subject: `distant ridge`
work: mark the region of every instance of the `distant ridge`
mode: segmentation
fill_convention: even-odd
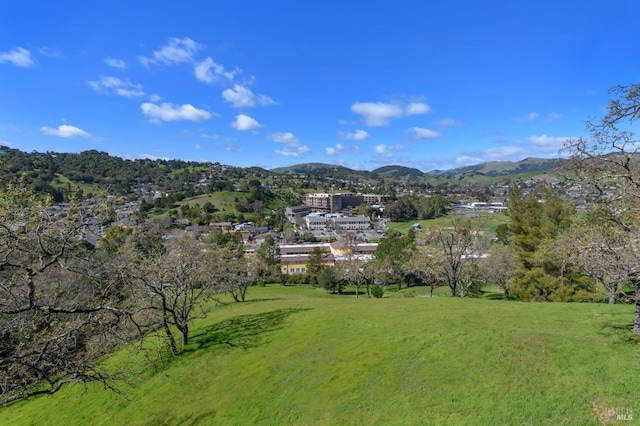
[[[480,163],[475,165],[465,166],[453,169],[445,170],[436,170],[428,172],[427,175],[445,178],[456,178],[469,173],[481,174],[487,176],[492,177],[512,175],[531,172],[543,172],[557,169],[563,165],[567,160],[561,159],[546,159],[530,157],[517,162],[509,161],[495,161]]]
[[[350,174],[363,177],[395,179],[419,179],[425,177],[450,179],[474,176],[497,177],[515,175],[534,172],[544,173],[557,169],[563,165],[567,160],[557,158],[551,159],[529,157],[519,161],[492,161],[446,170],[435,170],[424,173],[418,169],[397,165],[389,165],[375,169],[371,172],[351,169],[341,166],[322,163],[305,163],[272,169],[271,172],[288,175],[293,174],[305,174],[315,176],[329,176],[338,178]]]
[[[411,168],[403,166],[397,165],[391,165],[378,168],[371,172],[379,176],[400,179],[408,177],[421,177],[425,175],[425,173],[415,168]]]

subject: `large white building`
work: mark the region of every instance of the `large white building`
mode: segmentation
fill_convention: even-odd
[[[305,224],[308,230],[323,230],[327,229],[338,230],[364,230],[371,229],[371,223],[369,218],[365,216],[347,216],[339,214],[331,214],[313,213],[305,216]]]

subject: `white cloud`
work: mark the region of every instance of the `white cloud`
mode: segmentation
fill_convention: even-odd
[[[126,69],[126,64],[124,60],[107,57],[107,58],[104,59],[104,61],[108,66],[119,69],[123,71]]]
[[[233,88],[226,89],[222,92],[222,96],[226,102],[231,103],[233,108],[250,108],[256,106],[267,106],[277,104],[270,97],[263,95],[256,95],[248,88],[241,85],[235,84]]]
[[[388,124],[391,119],[403,116],[404,112],[402,108],[398,105],[379,102],[356,102],[351,107],[351,111],[359,115],[363,116],[366,125],[370,127],[383,126]]]
[[[421,141],[430,139],[438,137],[439,133],[435,131],[429,129],[418,127],[413,127],[407,130],[414,135],[409,138],[415,141]]]
[[[289,157],[297,157],[305,153],[310,151],[310,149],[306,146],[299,146],[293,149],[276,150],[275,153],[282,156]]]
[[[460,125],[461,124],[457,121],[449,118],[443,118],[437,122],[438,125],[442,127],[451,127]]]
[[[405,112],[406,110],[406,115],[417,115],[424,114],[428,113],[431,110],[430,106],[425,103],[411,103],[406,107]]]
[[[575,139],[575,137],[554,137],[544,134],[539,136],[531,136],[527,138],[525,142],[526,146],[530,146],[534,152],[540,152],[559,151],[562,147],[567,139]]]
[[[406,149],[403,145],[395,145],[393,146],[382,144],[374,146],[374,152],[382,156],[389,157],[393,156],[396,152]]]
[[[269,134],[268,138],[275,142],[283,144],[288,146],[295,147],[300,146],[299,141],[293,133],[289,132],[276,132]]]
[[[151,102],[155,103],[159,102],[162,98],[159,95],[155,94],[151,94],[149,98]]]
[[[199,122],[209,120],[212,116],[211,112],[196,108],[188,103],[180,106],[169,103],[163,103],[159,105],[152,103],[143,103],[141,106],[142,112],[148,117],[149,121],[155,124],[158,124],[162,121],[174,121],[185,120]]]
[[[351,107],[352,112],[362,116],[366,125],[370,127],[374,127],[387,125],[392,119],[410,115],[425,114],[430,111],[430,107],[425,103],[414,102],[404,106],[394,103],[372,102],[355,102]]]
[[[144,92],[142,89],[142,85],[132,83],[128,80],[122,80],[116,77],[102,76],[98,81],[89,81],[88,83],[92,89],[99,93],[114,93],[121,96],[130,98],[144,96]]]
[[[468,164],[479,163],[489,161],[519,161],[527,157],[557,157],[561,148],[567,139],[575,139],[575,137],[555,137],[544,134],[539,136],[530,136],[523,140],[519,140],[514,143],[480,151],[468,152],[463,153],[455,159],[455,164]]]
[[[334,147],[329,147],[325,148],[326,152],[327,155],[332,156],[342,154],[351,154],[356,153],[360,151],[359,147],[355,146],[344,146],[341,144],[336,144],[336,146]]]
[[[301,145],[297,137],[293,133],[289,132],[275,132],[268,135],[268,136],[272,141],[283,144],[291,148],[281,150],[277,150],[274,152],[278,155],[289,157],[297,157],[311,150],[307,146]]]
[[[58,127],[57,129],[48,127],[41,127],[41,132],[46,135],[53,136],[57,136],[65,138],[88,138],[92,136],[89,133],[77,127],[71,125],[63,124]]]
[[[348,132],[338,131],[337,133],[339,137],[346,140],[357,141],[361,141],[365,140],[369,138],[369,133],[363,130],[356,129],[355,132]]]
[[[183,63],[189,63],[193,62],[193,57],[203,46],[189,38],[170,38],[168,44],[153,52],[153,57],[151,58],[142,56],[138,58],[142,65],[147,67],[151,64],[162,63],[169,65]]]
[[[236,120],[231,124],[234,128],[240,131],[256,130],[262,127],[262,126],[258,121],[251,117],[247,115],[243,114],[236,115]]]
[[[232,81],[237,71],[225,71],[223,66],[214,62],[212,58],[208,57],[205,60],[197,64],[194,70],[196,78],[200,81],[209,84],[217,82],[223,79],[231,80]]]
[[[526,115],[522,117],[517,117],[513,119],[513,121],[521,123],[534,121],[539,118],[540,114],[536,112],[531,112]]]
[[[19,47],[13,50],[4,52],[0,52],[0,63],[10,63],[15,66],[22,67],[30,67],[35,65],[35,61],[31,57],[31,52],[21,47]]]

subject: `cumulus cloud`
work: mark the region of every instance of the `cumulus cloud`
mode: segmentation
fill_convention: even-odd
[[[20,67],[31,67],[35,65],[35,61],[31,57],[31,52],[21,47],[18,47],[13,50],[4,52],[0,52],[0,63],[9,63],[15,66]]]
[[[398,105],[379,102],[356,102],[351,107],[352,112],[362,116],[367,126],[372,127],[387,125],[391,119],[402,117],[404,113],[403,109]]]
[[[297,147],[292,149],[276,150],[275,153],[282,156],[289,157],[297,157],[305,153],[310,151],[310,149],[306,146],[299,146]]]
[[[232,108],[250,108],[256,106],[267,106],[277,104],[270,97],[263,95],[256,95],[247,87],[241,85],[235,84],[233,88],[226,89],[222,92],[222,96],[225,101],[231,103]]]
[[[109,66],[124,71],[126,68],[126,64],[124,60],[120,59],[112,58],[108,57],[104,59],[104,62]]]
[[[41,132],[46,135],[53,136],[57,136],[65,138],[88,138],[92,136],[89,133],[77,127],[70,125],[64,124],[56,128],[45,127],[41,127]]]
[[[202,82],[210,84],[226,79],[232,81],[234,78],[237,70],[231,71],[226,71],[222,65],[217,64],[212,58],[208,57],[203,61],[197,64],[196,64],[194,72],[197,79]]]
[[[379,155],[387,157],[391,157],[392,156],[397,152],[405,149],[406,148],[402,145],[398,144],[392,146],[384,144],[379,144],[381,145],[376,145],[374,148],[374,152]]]
[[[416,141],[422,141],[438,137],[439,133],[435,131],[425,128],[417,127],[413,127],[407,130],[412,134],[409,139]]]
[[[428,113],[431,109],[430,106],[425,103],[409,103],[405,109],[406,115],[417,115],[424,114]]]
[[[339,137],[346,140],[357,141],[361,141],[365,140],[369,138],[369,133],[363,130],[356,129],[355,132],[350,132],[338,131],[337,133]]]
[[[244,131],[255,130],[261,128],[262,126],[258,121],[248,115],[242,114],[237,115],[235,121],[231,125],[236,129],[240,131]]]
[[[300,145],[297,137],[293,133],[289,132],[273,132],[275,133],[270,133],[268,137],[273,141],[279,143],[283,144],[288,146],[295,147]]]
[[[539,118],[540,114],[536,112],[531,112],[522,117],[517,117],[513,119],[513,121],[521,123],[527,122],[531,122],[536,120]]]
[[[525,144],[533,149],[533,151],[538,153],[540,152],[559,151],[563,146],[566,140],[571,139],[575,139],[575,137],[555,137],[544,134],[539,136],[531,136],[527,138]]]
[[[183,63],[189,63],[193,62],[193,57],[203,46],[189,38],[170,38],[167,44],[159,49],[153,52],[153,57],[140,56],[138,59],[143,66],[147,67],[151,64],[163,63],[169,65]]]
[[[159,105],[152,103],[142,103],[141,108],[142,112],[146,115],[151,123],[158,124],[162,121],[174,121],[185,120],[199,122],[209,120],[212,116],[211,112],[196,108],[192,105],[186,104],[180,106],[169,103],[163,103]]]
[[[394,103],[372,102],[357,102],[351,105],[351,111],[356,114],[361,115],[366,125],[370,127],[374,127],[387,125],[392,119],[410,115],[425,114],[430,111],[430,107],[424,103],[411,103],[405,106]]]
[[[113,93],[117,95],[130,98],[144,96],[144,92],[142,89],[142,85],[132,83],[128,80],[122,80],[116,77],[102,76],[98,81],[89,81],[88,84],[94,90],[99,93]]]
[[[275,132],[268,135],[269,139],[275,142],[283,144],[290,148],[288,148],[281,150],[276,150],[275,153],[282,156],[291,157],[296,157],[310,151],[310,150],[307,146],[301,145],[297,137],[293,133],[289,132]]]
[[[325,148],[326,152],[327,155],[332,156],[338,155],[341,154],[351,154],[356,153],[360,151],[359,147],[355,146],[344,146],[341,144],[336,144],[336,146],[334,147],[329,147]]]

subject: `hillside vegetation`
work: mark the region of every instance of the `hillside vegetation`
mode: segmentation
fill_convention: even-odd
[[[194,323],[192,342],[174,359],[157,369],[140,353],[123,350],[108,361],[114,365],[125,361],[140,372],[131,385],[119,384],[124,396],[109,392],[96,385],[69,387],[57,394],[14,404],[0,410],[0,424],[76,425],[281,424],[595,424],[615,420],[615,412],[638,413],[640,385],[631,375],[636,368],[639,347],[629,331],[632,307],[627,305],[539,304],[439,297],[386,297],[382,299],[356,299],[350,295],[332,296],[309,287],[272,286],[251,288],[248,303],[228,304],[213,308],[207,318]]]

